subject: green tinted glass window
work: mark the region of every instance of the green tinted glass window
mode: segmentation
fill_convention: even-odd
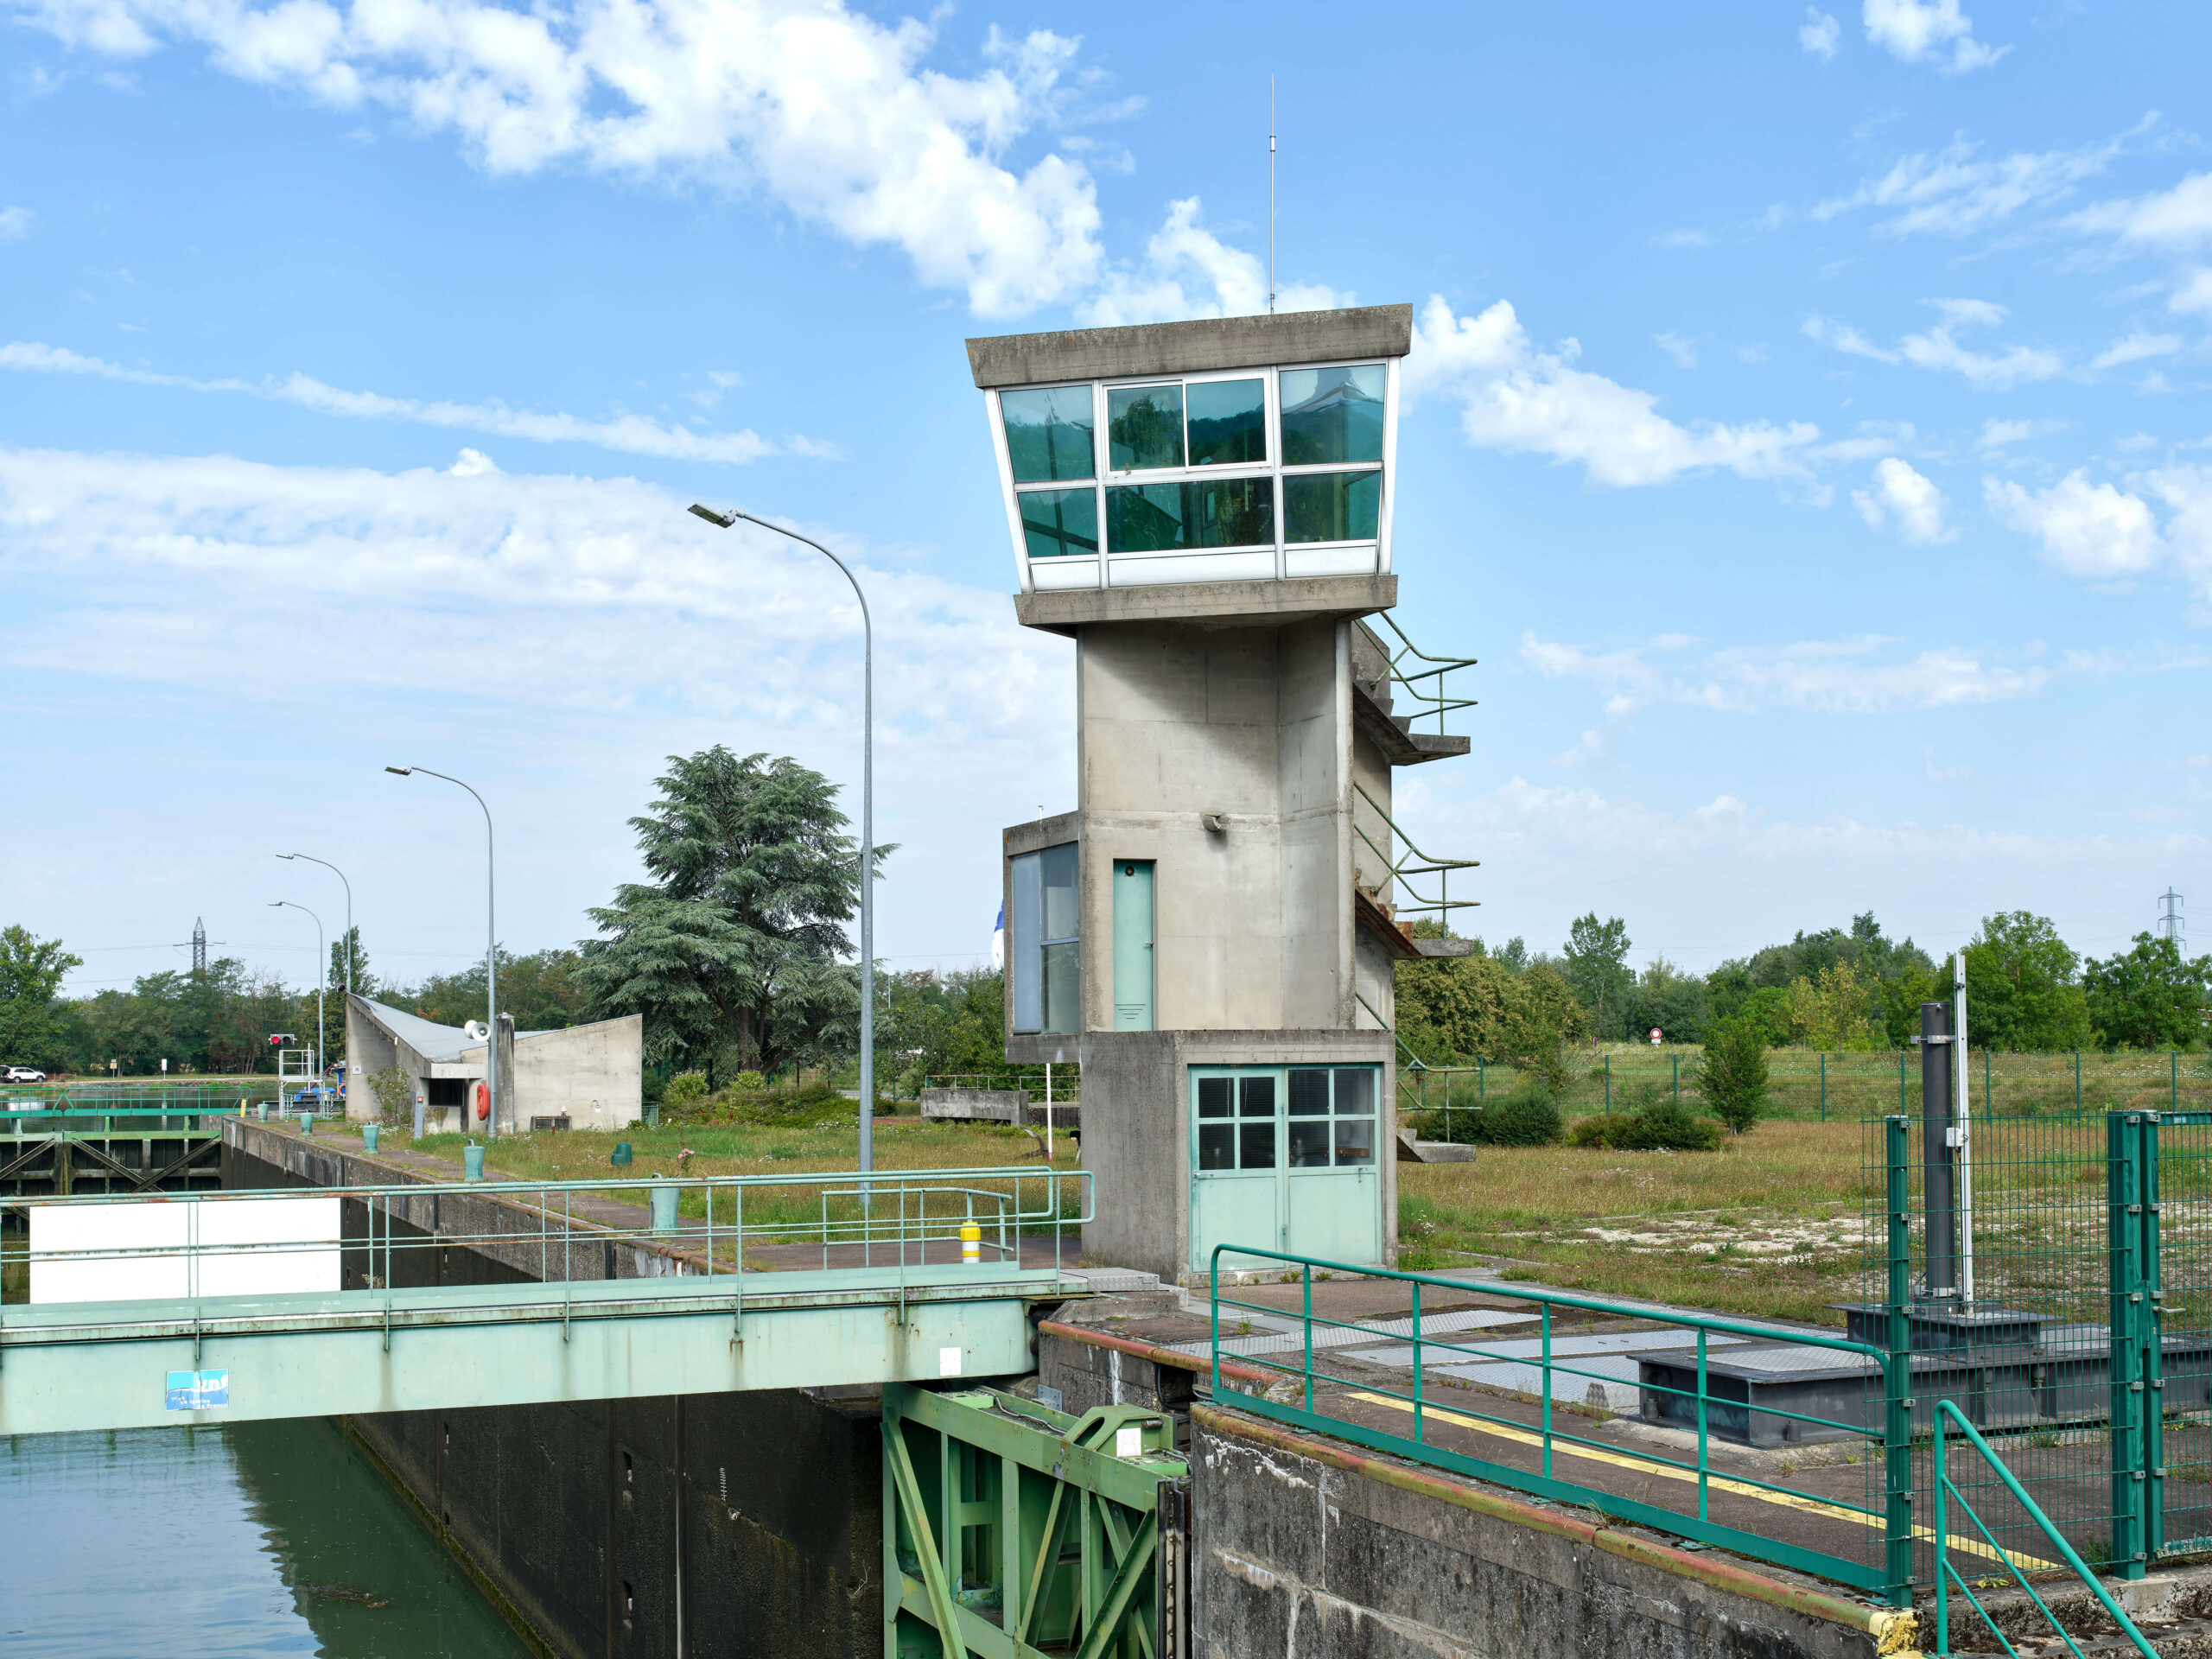
[[[1264,382],[1256,379],[1198,383],[1186,387],[1190,457],[1192,466],[1263,463],[1267,457]]]
[[[1382,461],[1386,372],[1381,365],[1313,370],[1285,370],[1281,376],[1283,461],[1288,466]]]
[[[1109,465],[1115,470],[1179,467],[1185,464],[1183,389],[1179,385],[1116,389],[1109,391]]]
[[[1373,471],[1292,475],[1284,478],[1284,510],[1287,542],[1303,543],[1374,540],[1377,538],[1382,473]]]
[[[1000,400],[1013,476],[1017,483],[1091,479],[1095,473],[1094,414],[1091,389],[1083,386],[1001,392]]]
[[[1095,490],[1085,488],[1078,490],[1029,492],[1018,496],[1027,554],[1033,558],[1095,553],[1098,550],[1097,507]]]
[[[1272,481],[1263,478],[1173,485],[1112,486],[1108,491],[1108,545],[1112,552],[1177,551],[1208,548],[1271,545],[1274,538]]]

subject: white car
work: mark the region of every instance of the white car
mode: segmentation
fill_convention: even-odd
[[[32,1067],[19,1065],[10,1065],[5,1070],[4,1081],[12,1084],[43,1084],[48,1079],[43,1071]]]

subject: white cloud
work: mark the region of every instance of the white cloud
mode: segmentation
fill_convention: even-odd
[[[2178,251],[2212,241],[2212,172],[2192,175],[2166,191],[2097,204],[2070,217],[2069,226],[2086,233],[2107,234],[2120,241],[2142,246]]]
[[[1865,0],[1862,16],[1869,41],[1907,63],[1931,62],[1945,73],[1958,73],[1993,65],[2012,49],[2008,47],[1993,48],[1972,37],[1972,20],[1961,12],[1959,0]]]
[[[1806,22],[1800,25],[1796,35],[1802,49],[1807,54],[1826,61],[1832,60],[1836,54],[1840,41],[1840,27],[1837,17],[1808,6]]]
[[[2066,429],[2071,423],[2052,420],[2009,420],[1990,417],[1986,419],[1981,433],[1976,442],[1977,448],[1986,453],[1995,454],[2012,445]]]
[[[1653,702],[1689,705],[1719,712],[1750,714],[1772,710],[1842,714],[1879,714],[2013,700],[2038,694],[2050,683],[2053,671],[2039,666],[2012,668],[1960,646],[1929,650],[1906,661],[1886,655],[1896,641],[1872,636],[1833,641],[1806,641],[1784,645],[1726,647],[1692,658],[1687,640],[1664,637],[1643,645],[1598,654],[1527,632],[1518,651],[1522,663],[1544,677],[1586,680],[1604,696],[1606,713],[1617,717]]]
[[[500,405],[416,400],[334,388],[301,373],[257,383],[232,378],[206,380],[130,367],[42,343],[17,341],[0,345],[0,368],[22,372],[78,375],[203,393],[240,394],[294,404],[328,415],[358,419],[388,419],[545,442],[578,442],[636,455],[743,464],[775,453],[834,456],[835,447],[802,436],[771,441],[751,432],[702,432],[629,413],[595,422],[562,413],[538,413]]]
[[[2176,354],[2183,349],[2183,342],[2178,336],[2169,334],[2148,334],[2138,332],[2115,341],[2093,360],[2092,366],[2098,369],[2110,368],[2155,357]]]
[[[2212,314],[2212,270],[2198,270],[2192,272],[2178,285],[2168,302],[2170,309],[2181,314]]]
[[[1808,319],[1802,331],[1809,337],[1836,350],[1891,364],[1909,363],[1931,371],[1959,373],[1979,390],[2004,391],[2019,385],[2051,378],[2065,372],[2064,358],[2046,348],[2015,345],[1997,354],[1976,352],[1961,344],[1955,336],[1961,329],[1998,324],[2008,315],[2003,306],[1974,299],[1938,299],[1928,302],[1942,313],[1942,321],[1924,334],[1905,335],[1893,349],[1878,346],[1856,329],[1816,315]]]
[[[2106,483],[2091,485],[2086,471],[2077,469],[2054,486],[2033,492],[2014,482],[1985,479],[1985,497],[1992,514],[2009,528],[2039,539],[2046,559],[2069,575],[2107,581],[2140,573],[2159,563],[2166,550],[2151,509],[2143,499]]]
[[[1900,538],[1910,545],[1939,545],[1955,539],[1959,532],[1943,523],[1946,499],[1932,481],[1899,458],[1890,455],[1875,467],[1873,490],[1853,492],[1853,501],[1869,526],[1878,531],[1894,524]]]
[[[1580,461],[1591,482],[1616,486],[1663,483],[1688,473],[1723,468],[1750,478],[1798,478],[1807,474],[1801,454],[1820,436],[1817,427],[1805,423],[1681,425],[1657,413],[1657,397],[1574,366],[1580,347],[1571,340],[1548,352],[1532,343],[1510,302],[1498,301],[1478,315],[1456,316],[1445,299],[1433,296],[1417,320],[1413,353],[1406,361],[1405,385],[1408,397],[1435,397],[1458,402],[1468,442],[1486,448],[1548,454],[1558,462]]]
[[[1710,232],[1701,227],[1681,227],[1660,233],[1652,238],[1653,245],[1672,250],[1707,248],[1713,245],[1713,238]]]
[[[2181,567],[2194,584],[2207,609],[2200,612],[2199,620],[2212,620],[2212,466],[2178,466],[2152,472],[2141,480],[2145,487],[2171,510],[2165,534]]]
[[[1920,234],[1964,236],[1992,229],[2025,208],[2049,207],[2069,196],[2082,181],[2100,174],[2126,150],[2129,142],[2156,126],[2158,118],[2152,113],[2111,139],[2070,150],[2018,152],[1989,161],[1975,160],[1980,146],[1961,137],[1936,154],[1917,153],[1902,156],[1880,177],[1863,180],[1851,194],[1822,200],[1810,211],[1815,220],[1827,220],[1866,207],[1888,214],[1875,227],[1878,234],[1895,238]]]
[[[1672,332],[1662,334],[1656,337],[1656,343],[1671,357],[1678,366],[1685,369],[1695,367],[1698,360],[1695,341]]]
[[[143,56],[172,41],[205,46],[215,68],[247,80],[287,87],[339,110],[380,105],[422,131],[450,131],[488,172],[525,175],[566,162],[633,178],[674,175],[767,196],[804,220],[857,245],[899,248],[925,285],[960,289],[980,316],[1013,315],[1086,293],[1102,264],[1094,181],[1083,164],[1049,152],[1021,169],[1004,158],[1015,143],[1066,114],[1076,41],[1040,29],[1014,41],[993,33],[982,71],[963,78],[928,67],[934,27],[912,19],[885,24],[836,0],[594,0],[524,10],[474,0],[284,0],[265,5],[226,0],[29,0],[29,18],[69,45],[111,56]]]
[[[1203,226],[1200,200],[1194,197],[1172,202],[1163,225],[1149,239],[1142,263],[1135,268],[1117,267],[1105,272],[1097,291],[1077,308],[1079,318],[1090,326],[1108,327],[1166,320],[1262,314],[1268,308],[1267,267],[1258,257],[1225,245]],[[1278,289],[1274,305],[1279,313],[1336,308],[1353,302],[1353,295],[1318,285],[1294,284]]]
[[[19,240],[28,236],[35,216],[30,209],[19,206],[10,206],[0,209],[0,240]]]
[[[16,657],[48,669],[208,686],[227,685],[238,663],[232,617],[280,592],[303,636],[350,640],[318,664],[318,679],[397,695],[434,687],[458,696],[567,709],[607,709],[641,700],[704,713],[734,709],[835,728],[857,697],[850,674],[816,675],[816,656],[845,664],[857,648],[861,622],[848,587],[817,556],[753,525],[718,531],[686,513],[687,498],[637,480],[506,473],[471,448],[442,472],[274,466],[219,456],[95,454],[0,448],[0,563],[19,606],[46,597],[60,608]],[[1068,685],[1054,653],[1014,624],[1003,596],[906,569],[871,567],[866,550],[823,535],[860,566],[878,631],[878,721],[950,745],[962,731],[995,733],[1012,778],[1023,722],[995,678],[1002,669],[1027,696],[1059,699]]]

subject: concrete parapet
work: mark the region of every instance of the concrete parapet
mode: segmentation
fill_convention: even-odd
[[[1611,1525],[1337,1444],[1300,1436],[1216,1404],[1192,1408],[1195,1650],[1205,1659],[1283,1659],[1306,1653],[1370,1659],[1461,1655],[1489,1659],[1606,1659],[1632,1655],[1669,1659],[1872,1659],[1913,1646],[1914,1616],[1876,1608],[1809,1580],[1676,1548],[1639,1529]]]

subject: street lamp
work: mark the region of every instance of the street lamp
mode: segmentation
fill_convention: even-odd
[[[351,969],[353,950],[353,927],[351,901],[350,882],[336,866],[311,855],[291,854],[274,855],[283,861],[302,860],[317,863],[338,874],[345,888],[346,898],[346,918],[345,976],[346,990],[350,999],[353,989]]]
[[[721,528],[733,528],[740,519],[752,523],[813,548],[836,564],[852,585],[862,614],[864,635],[862,818],[859,877],[861,907],[861,992],[859,1168],[863,1172],[872,1171],[872,1124],[874,1098],[873,925],[874,850],[872,817],[872,623],[863,592],[851,569],[829,548],[792,531],[736,509],[723,512],[694,503],[689,512]]]
[[[496,928],[494,916],[494,875],[493,823],[489,810],[480,793],[461,779],[425,767],[386,766],[385,771],[405,778],[417,772],[455,784],[468,791],[477,801],[486,817],[487,853],[487,944],[486,963],[487,986],[486,1084],[491,1103],[490,1135],[499,1134],[496,975]]]
[[[270,907],[288,907],[299,909],[314,919],[318,929],[318,957],[319,971],[317,980],[317,1018],[316,1074],[318,1089],[321,1084],[324,1054],[323,1044],[324,1035],[323,998],[327,970],[321,967],[327,961],[323,927],[315,912],[291,901],[270,901]],[[282,1103],[280,1078],[278,1104]]]

